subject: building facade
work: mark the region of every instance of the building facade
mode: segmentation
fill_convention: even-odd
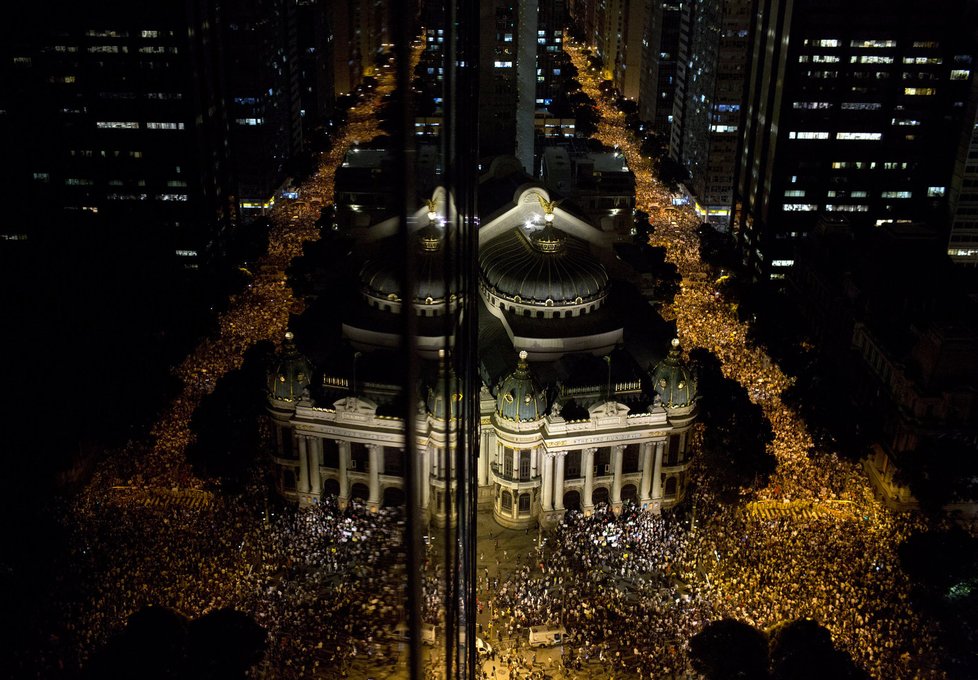
[[[480,434],[477,461],[479,501],[504,526],[521,527],[558,522],[568,508],[590,512],[597,503],[608,503],[614,510],[631,501],[652,512],[671,507],[684,498],[691,451],[689,432],[696,419],[696,381],[684,363],[678,344],[647,337],[626,341],[610,280],[592,250],[610,247],[610,237],[586,221],[554,205],[546,189],[495,165],[498,176],[485,178],[479,189],[484,209],[479,236],[480,292],[469,308],[479,315]],[[379,238],[361,269],[361,302],[342,324],[351,359],[324,371],[315,369],[288,340],[269,381],[269,408],[276,434],[275,463],[279,488],[286,497],[302,503],[316,502],[325,494],[337,496],[341,505],[356,497],[372,508],[405,502],[405,417],[396,404],[404,387],[397,381],[394,357],[400,342],[399,314],[405,302],[396,274],[396,254]],[[445,283],[442,251],[455,236],[452,224],[419,210],[412,236],[417,250],[418,288],[410,299],[418,320],[417,348],[425,367],[419,410],[414,423],[420,503],[427,519],[439,525],[450,520],[456,457],[452,441],[458,395],[444,356],[454,339],[445,337],[443,319],[463,303]],[[490,196],[505,193],[520,177],[524,179],[493,209]],[[439,189],[433,203],[447,200]],[[389,375],[378,367],[391,365]]]
[[[669,152],[672,159],[687,169],[689,176],[686,188],[698,217],[722,229],[729,228],[730,211],[744,80],[751,0],[701,0],[683,4],[676,74],[676,86]]]
[[[799,240],[812,229],[820,213],[848,213],[854,224],[875,225],[891,221],[913,221],[929,224],[940,234],[947,228],[948,193],[962,126],[974,122],[966,119],[974,68],[975,45],[959,18],[965,14],[966,2],[953,0],[925,4],[905,2],[866,2],[856,5],[838,0],[763,0],[753,15],[748,53],[749,79],[742,111],[739,160],[734,185],[734,223],[746,265],[756,279],[783,279]]]

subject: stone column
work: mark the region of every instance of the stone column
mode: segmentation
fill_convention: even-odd
[[[430,493],[431,457],[430,445],[421,452],[421,461],[422,473],[419,480],[421,487],[419,497],[424,508],[428,508],[430,501]]]
[[[283,426],[275,424],[276,442],[276,448],[278,456],[282,457],[284,453],[284,449]]]
[[[491,442],[489,431],[483,431],[480,441],[481,444],[479,453],[478,464],[478,483],[480,487],[486,487],[489,483],[490,446]]]
[[[535,479],[538,475],[538,471],[540,468],[539,461],[542,455],[542,450],[540,447],[536,447],[531,450],[531,458],[530,477]]]
[[[307,447],[308,451],[310,484],[310,491],[318,497],[321,496],[322,488],[320,462],[322,447],[322,440],[317,437],[309,437]]]
[[[339,478],[338,477],[339,487],[338,502],[340,509],[345,509],[349,498],[348,466],[349,464],[351,447],[349,441],[341,440],[337,440],[338,450]]]
[[[611,501],[613,508],[620,510],[621,504],[622,471],[623,463],[623,446],[619,445],[614,445],[612,449],[613,480],[611,492]]]
[[[582,450],[582,464],[585,470],[584,497],[582,500],[582,508],[586,514],[590,514],[593,509],[593,504],[594,468],[594,454],[597,448],[586,448]]]
[[[369,491],[368,506],[372,511],[376,511],[380,505],[380,485],[381,447],[375,444],[368,445],[369,465]]]
[[[652,478],[652,500],[655,505],[657,510],[661,507],[662,495],[661,470],[662,469],[663,455],[665,446],[663,442],[657,442],[655,446],[655,459]]]
[[[641,487],[639,493],[641,501],[644,504],[650,500],[650,485],[652,477],[652,468],[653,464],[652,457],[653,442],[646,442],[642,444],[642,454],[643,466],[641,483]]]
[[[299,457],[299,478],[298,491],[301,493],[308,493],[310,489],[309,482],[309,471],[307,451],[307,441],[304,435],[297,436]]]
[[[554,493],[554,510],[564,510],[563,502],[564,490],[564,474],[566,451],[556,452],[556,470],[553,493]]]
[[[544,514],[553,510],[553,467],[554,453],[546,452],[541,451],[541,456],[543,456],[543,464],[541,474],[541,510]]]

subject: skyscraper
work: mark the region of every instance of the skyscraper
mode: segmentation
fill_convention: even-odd
[[[299,65],[297,55],[296,4],[282,0],[252,0],[230,4],[226,19],[227,29],[225,46],[232,156],[242,218],[247,219],[268,210],[274,202],[276,192],[286,177],[286,164],[300,152],[302,141],[299,89]]]
[[[700,0],[683,4],[677,67],[676,89],[669,152],[671,158],[686,168],[690,174],[687,186],[699,217],[723,228],[728,226],[740,115],[751,4],[750,0]]]
[[[221,67],[221,16],[215,3],[203,0],[181,4],[178,10],[155,2],[135,5],[112,3],[83,8],[68,4],[44,16],[27,10],[25,19],[9,24],[6,43],[12,59],[4,64],[7,85],[0,94],[0,127],[6,156],[2,186],[8,207],[0,227],[3,238],[102,249],[108,244],[159,241],[159,247],[192,269],[218,249],[234,218],[223,74]]]
[[[742,113],[741,150],[735,184],[734,223],[746,263],[756,279],[781,279],[793,262],[797,240],[812,229],[820,213],[847,213],[855,225],[876,225],[890,221],[923,221],[935,230],[946,230],[949,185],[973,76],[975,48],[960,20],[969,2],[956,0],[927,3],[869,1],[856,4],[836,0],[765,0],[755,4],[749,47],[749,81]]]
[[[643,52],[639,88],[639,114],[642,120],[651,122],[655,131],[667,135],[672,121],[673,106],[676,84],[676,62],[679,48],[680,4],[671,1],[651,0],[645,19],[646,23],[642,43]]]

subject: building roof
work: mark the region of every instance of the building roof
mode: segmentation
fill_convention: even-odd
[[[482,278],[487,287],[500,297],[526,304],[553,306],[579,304],[605,295],[609,277],[603,266],[592,256],[586,242],[563,232],[550,224],[541,229],[529,231],[523,227],[516,227],[493,239],[480,248],[479,259]]]

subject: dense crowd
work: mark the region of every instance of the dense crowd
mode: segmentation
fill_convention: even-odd
[[[696,488],[697,525],[678,516],[645,514],[628,505],[617,515],[603,505],[590,518],[571,511],[540,553],[520,554],[515,569],[479,574],[479,599],[489,612],[485,638],[497,641],[500,667],[517,667],[527,659],[511,652],[530,625],[562,623],[574,635],[563,658],[569,676],[587,677],[592,663],[638,677],[668,677],[688,670],[686,641],[710,621],[732,616],[762,628],[802,616],[819,620],[874,678],[936,677],[936,636],[907,607],[907,585],[894,551],[913,526],[883,510],[857,469],[830,453],[815,453],[804,423],[779,397],[790,380],[747,340],[745,327],[708,282],[685,284],[672,309],[685,347],[704,346],[718,355],[726,375],[743,384],[771,422],[778,467],[759,500],[847,500],[854,510],[844,516],[767,519],[749,516],[742,508],[721,508],[706,488]],[[283,201],[273,208],[268,255],[257,264],[251,284],[219,319],[219,335],[202,343],[176,371],[185,387],[155,428],[150,448],[134,444],[101,466],[71,512],[70,570],[53,589],[64,613],[45,653],[50,667],[77,667],[139,608],[157,603],[191,618],[228,606],[250,615],[270,633],[266,669],[272,678],[339,677],[364,660],[379,667],[405,662],[396,631],[404,616],[403,522],[396,511],[369,512],[357,503],[342,511],[332,503],[268,514],[257,484],[240,496],[220,495],[204,509],[173,503],[156,507],[133,504],[111,487],[202,488],[183,458],[194,409],[225,372],[240,366],[244,352],[258,340],[282,338],[290,314],[299,307],[282,274],[307,239],[316,239],[319,208],[332,201],[333,173],[351,144],[377,135],[375,108],[392,83],[382,80],[370,100],[356,107],[315,177],[300,189],[302,203]],[[670,210],[670,193],[655,180],[651,161],[642,157],[619,112],[601,97],[579,51],[569,47],[585,90],[598,101],[602,117],[597,138],[624,151],[636,176],[638,207],[652,213],[658,239],[687,281],[701,281],[695,215],[687,209]],[[442,619],[444,574],[431,563],[423,575],[422,615],[430,623]],[[493,540],[479,537],[491,560]]]

